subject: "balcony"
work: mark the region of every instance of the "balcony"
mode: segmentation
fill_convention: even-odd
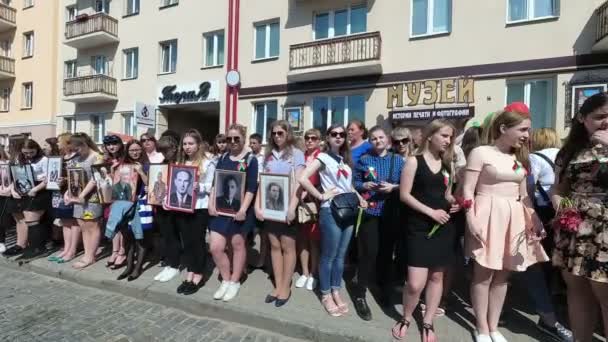
[[[114,78],[104,75],[97,75],[81,76],[73,78],[64,79],[64,100],[77,103],[104,102],[115,101],[117,100],[117,82]]]
[[[377,74],[383,73],[380,61],[381,53],[381,40],[380,31],[321,40],[290,46],[290,54],[288,80],[297,82],[342,77]]]
[[[16,27],[16,11],[13,7],[0,3],[0,32],[7,31]]]
[[[74,21],[66,22],[65,35],[66,39],[64,43],[69,46],[79,49],[83,49],[117,43],[119,42],[118,33],[118,21],[104,13],[99,13],[89,16],[85,15],[79,16]]]
[[[4,80],[13,79],[15,76],[15,60],[13,59],[8,57],[0,56],[0,80]]]
[[[608,0],[596,10],[597,22],[596,37],[596,41],[592,49],[593,52],[608,51]]]

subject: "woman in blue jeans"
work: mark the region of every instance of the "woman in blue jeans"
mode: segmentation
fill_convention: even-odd
[[[327,129],[326,136],[326,147],[324,152],[320,153],[314,161],[308,165],[300,177],[299,182],[308,193],[319,200],[321,204],[319,223],[321,235],[321,259],[319,269],[320,290],[322,295],[322,303],[327,312],[332,316],[337,317],[348,313],[348,306],[341,298],[339,293],[341,286],[344,267],[344,259],[353,231],[353,225],[339,225],[334,218],[330,208],[330,203],[333,197],[340,194],[352,192],[358,196],[361,208],[367,207],[367,202],[353,189],[350,150],[349,144],[346,140],[346,131],[343,126],[334,124]],[[309,178],[318,171],[323,193],[313,186]]]

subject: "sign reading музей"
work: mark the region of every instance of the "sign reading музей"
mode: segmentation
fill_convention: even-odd
[[[440,80],[431,80],[406,83],[388,87],[387,92],[387,109],[394,109],[388,113],[391,121],[394,125],[404,122],[433,120],[438,118],[451,119],[469,118],[474,116],[474,107],[470,105],[474,100],[474,79],[444,79]],[[427,108],[419,108],[424,105]]]

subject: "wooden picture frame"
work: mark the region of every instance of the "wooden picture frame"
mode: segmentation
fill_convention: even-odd
[[[148,174],[148,185],[147,183],[148,194],[147,201],[149,205],[161,206],[166,203],[168,190],[168,181],[167,183],[169,169],[169,165],[160,163],[153,163],[149,165]]]
[[[198,166],[191,166],[171,164],[169,166],[168,189],[167,194],[168,196],[165,205],[170,210],[190,213],[194,213],[197,197],[196,189],[193,183],[198,182]]]
[[[46,179],[47,184],[46,185],[46,190],[61,190],[59,178],[63,177],[62,176],[62,169],[63,161],[62,157],[50,156],[52,157],[48,157],[48,163]]]
[[[234,217],[239,210],[244,200],[246,175],[245,172],[230,170],[225,170],[217,169],[215,173],[214,180],[215,185],[213,194],[215,202],[215,207],[218,214],[225,216]],[[232,187],[235,187],[233,194],[232,192]]]
[[[291,197],[291,178],[289,174],[261,173],[260,176],[259,186],[260,204],[263,214],[264,220],[280,222],[286,223]]]
[[[134,202],[137,201],[137,188],[139,177],[139,173],[135,170],[136,164],[120,164],[114,171],[113,176],[112,197],[112,201],[117,201],[117,200]]]
[[[10,188],[11,180],[11,176],[10,163],[6,162],[0,162],[0,192],[6,192]]]
[[[572,85],[571,92],[572,97],[571,106],[571,118],[574,118],[579,112],[580,108],[584,102],[587,98],[598,93],[608,91],[608,84],[604,83],[595,83],[591,84],[586,84]]]
[[[88,182],[86,173],[84,169],[85,168],[78,167],[74,168],[67,168],[68,190],[68,195],[72,198],[77,199],[83,191],[86,186]]]
[[[96,190],[101,204],[108,204],[112,203],[112,194],[113,178],[111,172],[111,164],[95,164],[91,166],[92,176],[96,183]]]
[[[15,191],[21,196],[26,196],[35,186],[35,181],[32,167],[28,164],[22,165],[10,165],[10,168]]]

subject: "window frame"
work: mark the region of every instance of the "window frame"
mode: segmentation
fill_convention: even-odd
[[[556,99],[555,95],[556,87],[556,80],[550,76],[545,77],[531,78],[518,78],[506,79],[505,84],[505,95],[504,99],[505,107],[508,103],[508,88],[510,84],[523,83],[524,89],[524,95],[523,102],[530,108],[531,90],[530,92],[531,83],[536,82],[544,81],[548,83],[547,90],[548,94],[546,94],[545,98],[547,102],[546,103],[549,113],[549,118],[546,118],[545,121],[550,120],[548,126],[546,121],[544,126],[547,127],[556,128],[557,118],[555,111]],[[541,128],[540,126],[535,128]]]
[[[141,1],[139,0],[125,0],[124,16],[122,17],[134,16],[140,14],[141,6]],[[134,10],[130,13],[129,10],[129,5],[131,5]]]
[[[22,58],[31,58],[34,56],[35,42],[35,36],[34,31],[28,31],[23,33],[23,47]],[[30,46],[28,52],[28,42],[31,42]],[[32,37],[29,40],[28,37]]]
[[[110,68],[110,62],[109,58],[105,55],[93,55],[92,57],[91,55],[92,63],[91,67],[92,71],[92,75],[102,75],[109,76],[111,75]],[[98,63],[98,59],[102,59],[103,63],[102,62],[103,69],[102,73],[97,70]]]
[[[252,102],[252,107],[253,112],[252,119],[252,125],[254,133],[259,133],[262,137],[262,142],[268,141],[268,136],[269,132],[267,132],[268,124],[267,120],[268,118],[268,103],[275,103],[277,110],[276,116],[277,116],[276,120],[280,120],[281,118],[279,115],[279,105],[277,100],[268,100],[266,101]],[[263,125],[263,132],[256,132],[256,129],[258,121],[258,114],[257,107],[260,105],[264,105],[264,109],[263,118],[265,125]]]
[[[328,114],[326,120],[325,127],[330,127],[331,123],[332,125],[333,110],[331,109],[332,105],[332,98],[343,98],[345,103],[344,112],[344,122],[342,123],[344,127],[347,127],[350,120],[350,97],[359,96],[363,97],[364,101],[364,111],[363,115],[365,120],[366,114],[366,108],[367,102],[364,94],[360,93],[351,93],[353,94],[338,95],[313,96],[312,100],[311,111],[311,126],[305,129],[314,128],[314,109],[314,102],[315,98],[323,98],[327,99],[328,106],[327,111]]]
[[[77,77],[77,60],[75,59],[71,60],[68,60],[64,62],[64,79],[68,79]],[[73,73],[74,74],[70,75],[69,71],[69,66],[73,66]]]
[[[107,0],[94,0],[94,4],[93,2],[95,13],[102,13],[109,14],[110,12],[110,2]],[[97,4],[100,3],[102,4],[102,9],[100,10],[97,9]]]
[[[138,78],[139,68],[139,47],[132,47],[134,48],[123,49],[123,80],[132,80]],[[129,76],[128,63],[128,59],[131,58],[131,64],[132,70]],[[132,57],[128,57],[130,53],[132,53]]]
[[[63,120],[63,128],[64,132],[68,133],[72,133],[72,134],[76,132],[76,121],[74,117],[64,117]],[[69,125],[69,129],[68,127]]]
[[[209,32],[203,34],[203,68],[209,68],[224,67],[226,60],[226,50],[225,29],[218,30]],[[207,53],[209,48],[207,39],[213,36],[213,58],[214,60],[212,64],[209,64],[207,58]],[[223,46],[223,60],[219,63],[219,45],[220,39],[217,37],[221,36],[224,43]]]
[[[176,73],[177,69],[178,59],[177,51],[178,51],[178,39],[170,39],[172,40],[167,40],[159,42],[159,75],[170,74]],[[167,71],[163,70],[164,64],[165,59],[163,53],[165,44],[170,47],[169,52],[169,70]],[[171,62],[173,54],[175,54],[175,65],[173,70],[171,70],[172,63]],[[174,44],[175,48],[171,48]]]
[[[530,23],[547,20],[556,19],[560,18],[560,9],[561,5],[560,0],[552,0],[552,15],[539,17],[530,17],[530,13],[534,13],[534,4],[536,0],[527,0],[526,17],[525,19],[515,20],[510,20],[510,5],[512,0],[505,0],[506,8],[505,21],[507,25],[513,25],[525,23]]]
[[[91,137],[95,143],[100,144],[103,142],[103,138],[106,134],[106,125],[105,114],[91,114],[90,117],[90,126],[91,124],[90,132]],[[99,136],[97,140],[95,136],[96,123],[96,119],[100,125],[99,132]]]
[[[0,89],[0,112],[9,112],[10,110],[11,87],[5,87]]]
[[[0,41],[0,55],[1,55],[8,58],[12,58],[13,56],[12,41],[8,39]],[[3,45],[6,45],[6,49],[5,49]]]
[[[135,116],[133,112],[124,112],[126,113],[121,113],[122,119],[123,133],[129,136],[135,137],[137,131],[137,127],[135,119]]]
[[[28,110],[33,108],[34,94],[33,82],[23,82],[22,85],[22,98],[21,109],[24,110]],[[29,87],[29,106],[28,103],[28,85]]]
[[[366,3],[360,4],[352,5],[352,4],[345,8],[340,8],[326,11],[322,11],[313,13],[312,34],[312,41],[318,41],[327,40],[340,37],[347,37],[355,35],[368,33],[367,17],[368,13],[368,8]],[[353,8],[366,8],[366,30],[363,32],[352,33],[351,26],[351,15]],[[347,10],[347,32],[345,35],[335,36],[335,12]],[[316,39],[317,34],[316,29],[317,15],[327,14],[329,15],[328,30],[328,37]]]
[[[23,3],[23,9],[26,9],[34,7],[35,3],[35,1],[33,0],[24,0]]]
[[[281,39],[280,24],[280,19],[277,18],[273,19],[267,20],[254,23],[253,38],[253,61],[255,62],[259,61],[274,60],[279,58],[281,52],[280,43]],[[270,45],[271,25],[277,24],[279,29],[279,40],[278,44],[279,48],[278,54],[275,56],[270,56]],[[257,46],[257,28],[264,25],[265,29],[265,52],[264,57],[259,58],[256,56]]]
[[[71,6],[66,6],[66,22],[70,22],[76,20],[76,18],[78,15],[78,7],[75,5],[69,5]],[[71,11],[73,11],[73,16],[71,15]]]
[[[176,6],[179,4],[179,0],[160,0],[159,10],[160,9],[162,9],[171,7]]]
[[[429,33],[433,26],[434,22],[434,16],[435,0],[426,0],[428,5],[427,8],[427,18],[426,16],[427,24],[427,29],[426,33],[422,34],[414,34],[414,1],[412,0],[410,2],[410,23],[409,28],[410,32],[410,38],[414,39],[437,36],[442,35],[446,35],[451,34],[452,30],[453,5],[453,1],[449,0],[448,21],[447,25],[448,29],[444,31],[433,32]]]

